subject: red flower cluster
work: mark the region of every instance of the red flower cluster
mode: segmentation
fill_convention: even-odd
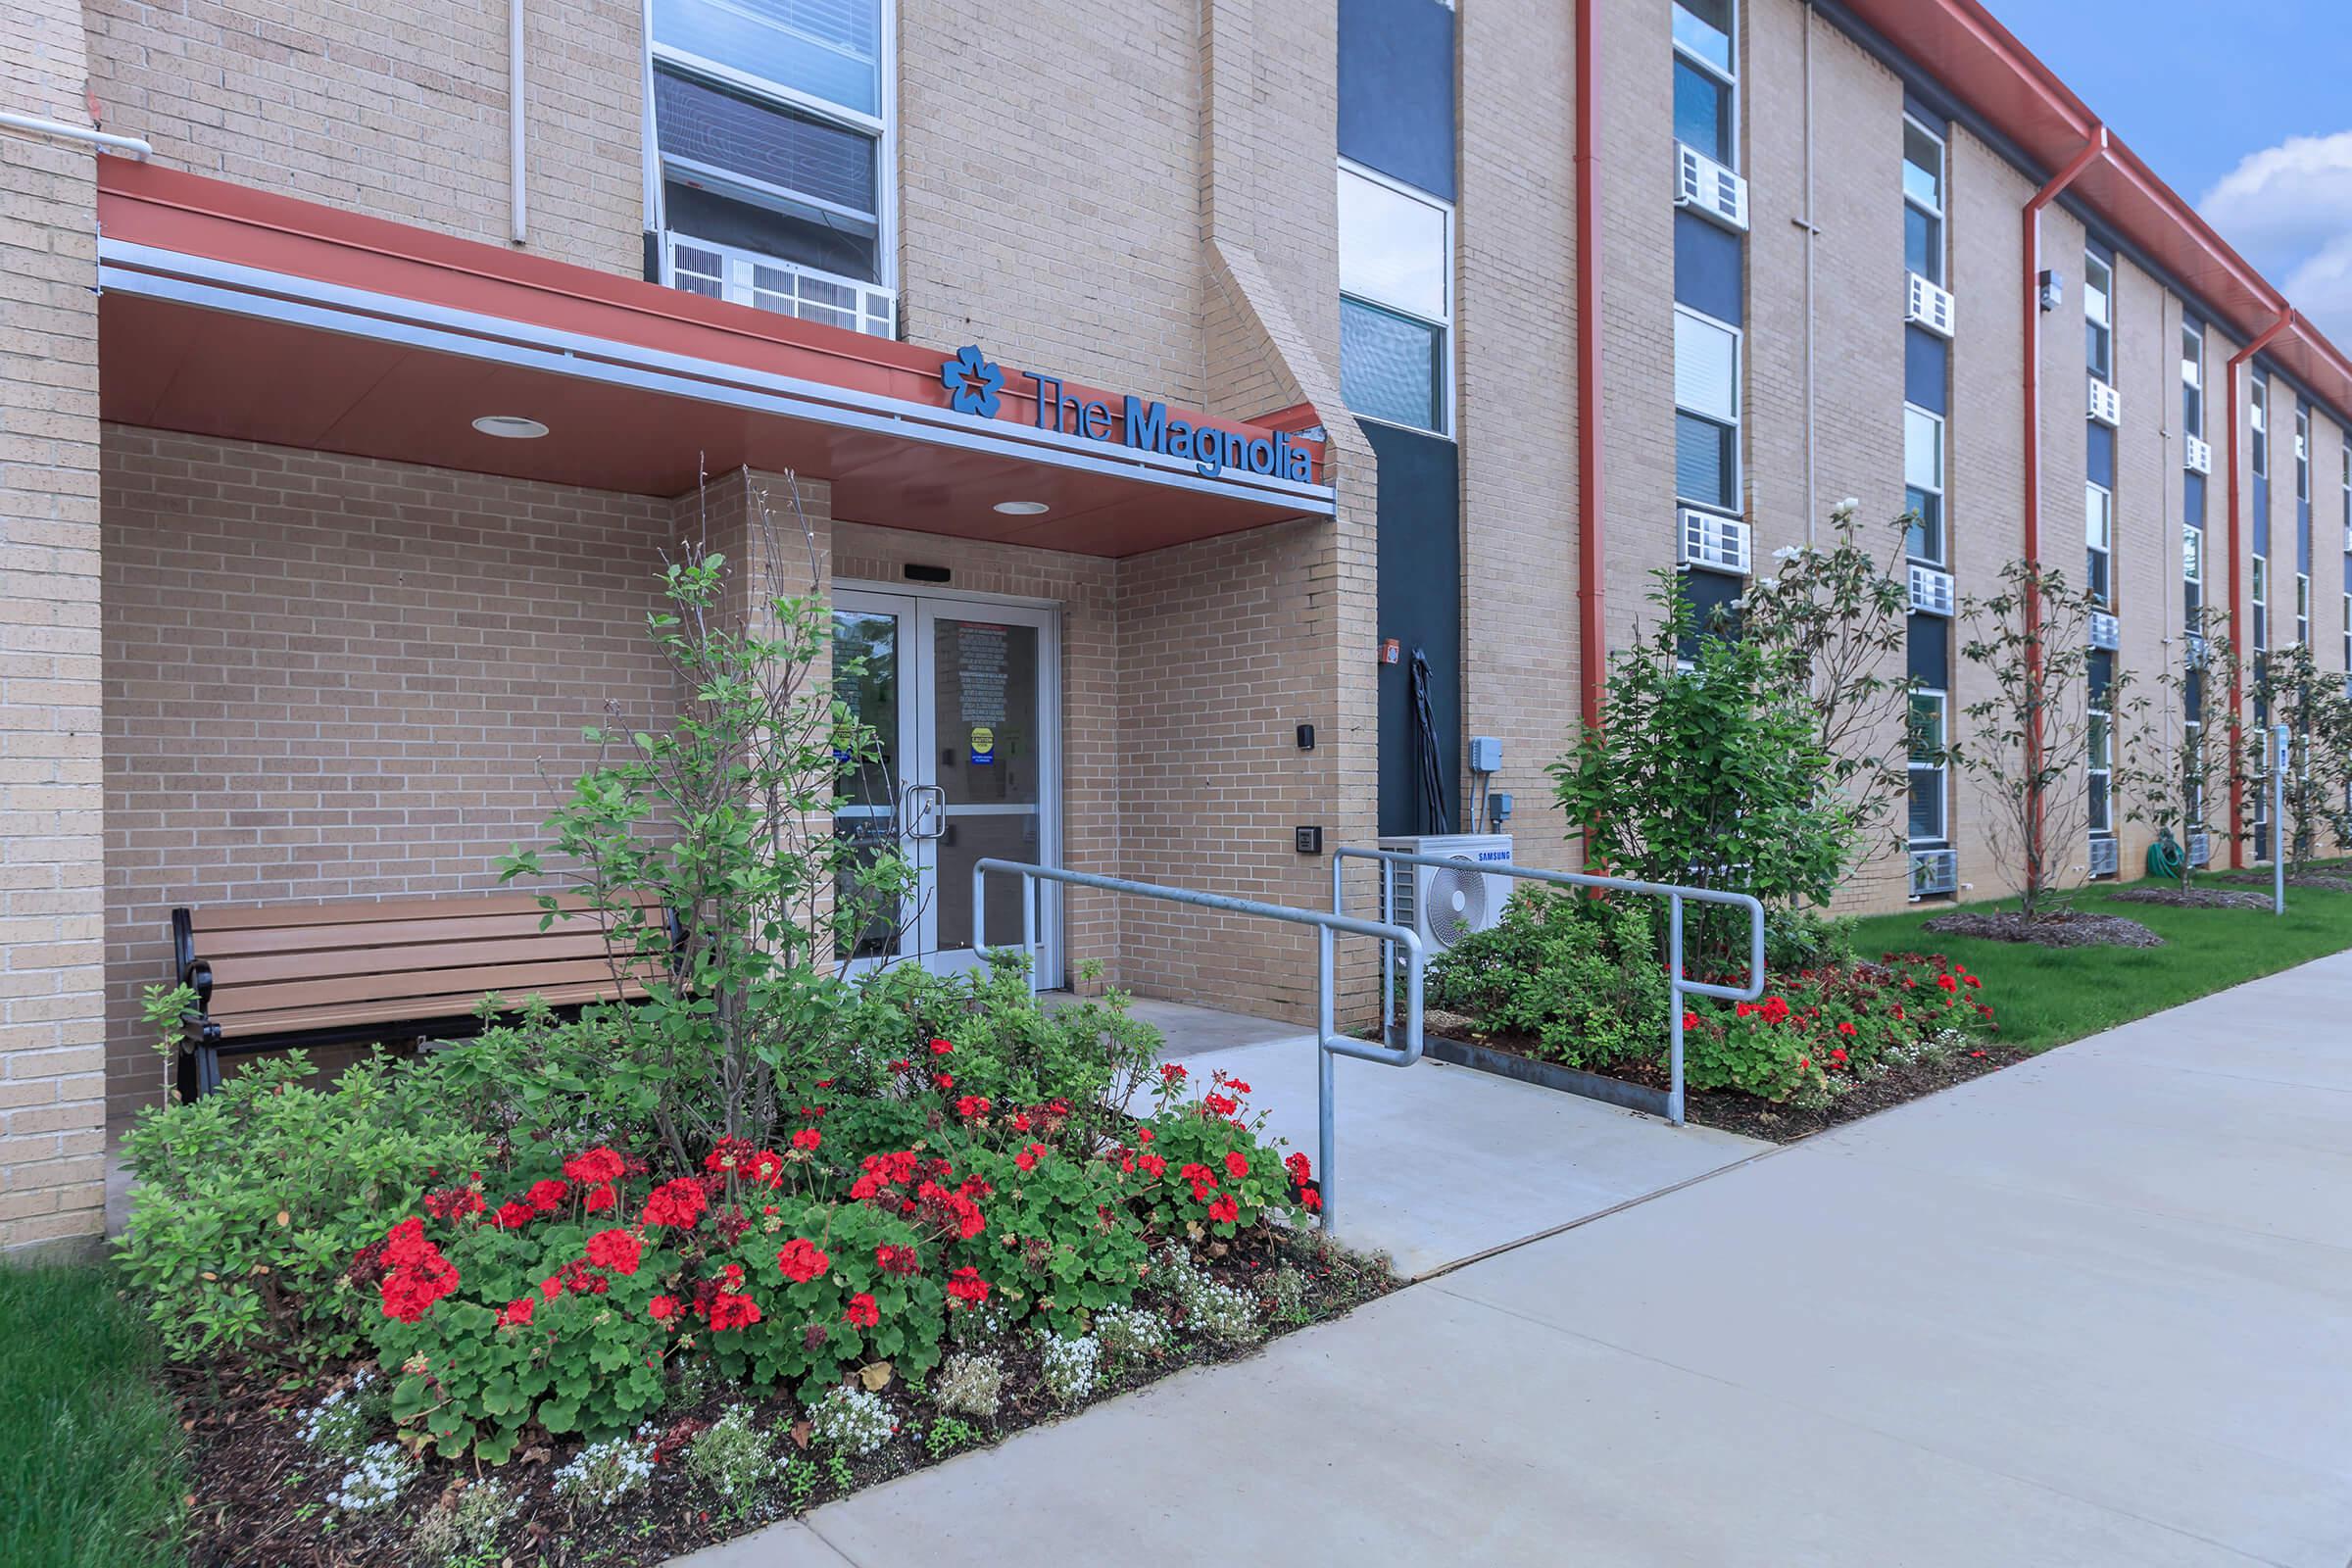
[[[819,1147],[823,1137],[816,1128],[810,1127],[798,1130],[792,1135],[791,1146],[795,1151],[803,1152],[811,1152]]]
[[[1208,1205],[1207,1216],[1213,1222],[1238,1223],[1239,1213],[1238,1202],[1229,1195],[1224,1195]]]
[[[919,1259],[914,1248],[885,1244],[876,1248],[876,1265],[884,1273],[909,1275],[919,1272]]]
[[[498,1315],[497,1322],[499,1326],[527,1326],[532,1320],[537,1298],[527,1296],[512,1300]]]
[[[384,1316],[406,1323],[417,1322],[434,1302],[455,1291],[461,1282],[460,1273],[441,1253],[436,1246],[424,1238],[422,1219],[413,1215],[392,1228],[384,1244],[382,1258],[390,1267],[378,1287]]]
[[[1050,1152],[1047,1146],[1032,1142],[1016,1154],[1014,1161],[1017,1168],[1025,1172],[1034,1169],[1040,1159]]]
[[[956,1270],[950,1275],[946,1285],[947,1294],[966,1310],[976,1308],[986,1300],[991,1289],[989,1283],[979,1277],[976,1268],[966,1266]]]
[[[929,1042],[929,1051],[934,1056],[951,1054],[956,1049],[951,1042],[940,1038],[935,1038]]]
[[[657,1322],[671,1322],[681,1310],[681,1304],[675,1297],[665,1294],[657,1296],[648,1304],[649,1316]]]
[[[967,1096],[957,1100],[956,1110],[958,1115],[968,1121],[987,1116],[991,1107],[991,1102],[987,1097]]]
[[[992,1191],[982,1178],[967,1175],[953,1191],[943,1184],[956,1179],[952,1164],[943,1158],[927,1158],[910,1150],[887,1153],[870,1155],[861,1162],[862,1174],[853,1183],[849,1196],[855,1200],[873,1201],[906,1215],[921,1213],[927,1220],[967,1240],[985,1230],[985,1220],[975,1200]],[[903,1190],[914,1186],[911,1197]]]
[[[1284,1165],[1294,1182],[1302,1186],[1311,1179],[1311,1160],[1301,1152],[1296,1152],[1285,1158]]]
[[[609,1278],[582,1260],[572,1260],[562,1266],[558,1271],[541,1282],[541,1295],[551,1301],[565,1293],[581,1296],[604,1295],[610,1290]]]
[[[531,1184],[524,1199],[532,1209],[540,1213],[552,1213],[559,1209],[568,1197],[569,1189],[565,1182],[554,1179],[544,1179]]]
[[[693,1308],[696,1315],[707,1320],[713,1331],[723,1331],[754,1325],[762,1320],[762,1314],[758,1302],[743,1293],[744,1273],[740,1264],[728,1263],[716,1277],[698,1281],[695,1290]]]
[[[524,1228],[539,1215],[539,1211],[522,1200],[510,1200],[502,1204],[493,1216],[491,1223],[500,1229],[516,1230]]]
[[[638,1237],[625,1230],[615,1228],[606,1230],[590,1237],[586,1245],[587,1262],[624,1276],[633,1276],[639,1268],[642,1255],[642,1244]]]
[[[486,1205],[480,1192],[471,1186],[455,1186],[427,1194],[423,1201],[426,1212],[436,1219],[450,1221],[482,1213]]]
[[[693,1229],[708,1204],[708,1196],[701,1182],[690,1178],[676,1178],[655,1189],[647,1199],[643,1218],[647,1225]]]
[[[878,1324],[880,1315],[876,1300],[870,1294],[858,1293],[852,1298],[845,1310],[844,1319],[854,1325],[863,1328],[871,1328]]]
[[[786,1277],[804,1284],[826,1271],[830,1263],[828,1255],[808,1240],[795,1237],[777,1252],[777,1266]]]
[[[1250,1164],[1248,1156],[1238,1149],[1227,1152],[1222,1159],[1229,1177],[1238,1180],[1245,1178],[1249,1174]]]

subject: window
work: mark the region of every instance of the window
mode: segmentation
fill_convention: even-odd
[[[1938,565],[1943,564],[1945,540],[1944,492],[1945,425],[1941,416],[1908,404],[1903,413],[1907,532],[1907,553],[1912,559]]]
[[[2111,267],[2096,254],[2085,253],[2083,302],[2086,337],[2086,362],[2090,374],[2112,385],[2113,278]]]
[[[1908,729],[1909,757],[1909,804],[1908,836],[1912,844],[1943,842],[1947,837],[1945,754],[1948,697],[1941,691],[1919,690],[1911,696]]]
[[[2252,379],[2250,390],[2251,466],[2255,475],[2267,475],[2269,467],[2268,434],[2267,425],[2268,391],[2267,378],[2257,376]]]
[[[2298,407],[2295,416],[2294,458],[2296,470],[2296,494],[2299,501],[2307,502],[2311,501],[2310,419],[2308,411]]]
[[[2113,766],[2113,740],[2111,716],[2103,706],[2108,700],[2097,669],[2094,665],[2087,728],[2088,829],[2093,835],[2111,834],[2113,829],[2112,770]]]
[[[2257,555],[2250,558],[2250,584],[2251,617],[2254,649],[2260,650],[2268,648],[2268,623],[2269,580],[2267,557]]]
[[[649,95],[665,280],[682,289],[885,337],[895,335],[895,297],[891,292],[893,206],[886,0],[652,0]]]
[[[2185,592],[2184,606],[2192,624],[2196,612],[2201,607],[2204,576],[2203,546],[2203,529],[2195,524],[2182,524],[2182,575]]]
[[[1905,204],[1905,256],[1908,270],[1941,286],[1944,281],[1944,142],[1914,120],[1906,116],[1903,126],[1903,193]]]
[[[2352,673],[2352,590],[2342,595],[2343,651],[2344,664],[2347,671]]]
[[[2090,595],[2103,607],[2113,608],[2111,564],[2112,554],[2112,495],[2104,486],[2085,481],[2086,586]]]
[[[1739,447],[1740,331],[1683,306],[1675,314],[1676,492],[1682,501],[1737,514],[1740,509]]]
[[[1338,172],[1341,306],[1341,379],[1344,400],[1355,414],[1446,435],[1450,429],[1451,206],[1352,165],[1342,165]]]
[[[2308,647],[2310,639],[2312,604],[2312,585],[2310,576],[2305,573],[2298,573],[2295,580],[2295,600],[2296,645]]]
[[[2193,323],[2183,323],[2181,346],[2181,369],[2184,430],[2188,435],[2202,438],[2204,434],[2203,380],[2204,341],[2201,328]]]
[[[1736,168],[1736,133],[1737,71],[1734,41],[1734,0],[1675,0],[1673,7],[1674,69],[1674,129],[1677,140],[1727,168]]]

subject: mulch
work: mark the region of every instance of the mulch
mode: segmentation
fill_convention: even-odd
[[[2268,895],[2218,888],[2195,886],[2186,889],[2165,886],[2136,886],[2111,895],[2117,901],[2180,907],[2254,909],[2268,912],[2273,902]]]
[[[2352,877],[2320,872],[2290,873],[2284,879],[2286,886],[2328,891],[2352,893]],[[2238,887],[2272,888],[2274,879],[2268,874],[2255,875],[2230,873],[2216,875],[2209,873],[2206,879]],[[2267,897],[2262,900],[2262,906],[2267,908],[2271,906]]]
[[[255,1361],[170,1366],[163,1375],[188,1433],[187,1561],[189,1568],[366,1568],[416,1564],[413,1528],[443,1494],[474,1477],[473,1464],[427,1458],[425,1473],[382,1512],[341,1519],[323,1500],[348,1466],[303,1440],[300,1415],[352,1368],[334,1367],[305,1375]],[[483,1568],[645,1568],[793,1515],[791,1503],[771,1486],[747,1513],[734,1514],[684,1471],[684,1450],[690,1440],[731,1405],[749,1404],[762,1430],[785,1431],[807,1413],[790,1395],[758,1395],[740,1387],[725,1387],[697,1401],[670,1403],[656,1418],[661,1439],[653,1480],[608,1510],[577,1518],[553,1493],[553,1476],[583,1445],[576,1437],[525,1446],[511,1464],[481,1471],[516,1495],[520,1505]],[[1192,1365],[1235,1360],[1253,1354],[1273,1338],[1343,1313],[1401,1284],[1380,1260],[1313,1249],[1270,1224],[1199,1260],[1211,1278],[1258,1294],[1283,1261],[1298,1266],[1308,1282],[1303,1309],[1294,1320],[1273,1320],[1264,1340],[1233,1348],[1184,1336],[1153,1363],[1099,1383],[1084,1403],[1109,1398]],[[1037,1348],[1009,1338],[990,1348],[1006,1371],[999,1413],[989,1420],[958,1416],[981,1433],[973,1447],[989,1446],[1029,1426],[1069,1415],[1044,1387]],[[906,1420],[900,1435],[875,1453],[850,1462],[852,1487],[839,1489],[820,1466],[808,1508],[937,1462],[919,1440],[937,1412],[895,1383],[883,1392]]]
[[[1738,1091],[1686,1088],[1685,1114],[1690,1123],[1787,1145],[2024,1060],[2032,1054],[1988,1041],[1947,1062],[1896,1066],[1877,1079],[1855,1079],[1851,1088],[1825,1107],[1810,1110],[1773,1102]],[[1661,1061],[1617,1062],[1604,1069],[1609,1077],[1663,1093],[1671,1086],[1668,1067]],[[1463,1031],[1481,1045],[1540,1061],[1549,1060],[1530,1036]]]
[[[1956,910],[1925,921],[1922,929],[1932,933],[2057,948],[2104,946],[2150,948],[2164,946],[2164,938],[2146,926],[2125,916],[2081,910],[2062,910],[2027,922],[2014,911]]]

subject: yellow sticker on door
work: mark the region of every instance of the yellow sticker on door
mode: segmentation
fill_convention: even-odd
[[[970,730],[969,745],[969,759],[971,765],[978,766],[994,765],[995,738],[993,728],[986,726],[975,726]]]

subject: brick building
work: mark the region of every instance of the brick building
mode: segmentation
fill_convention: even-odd
[[[862,691],[899,765],[890,794],[844,811],[844,830],[908,836],[929,876],[904,949],[931,963],[969,960],[968,865],[985,853],[1312,906],[1328,899],[1328,848],[1388,835],[1474,830],[1466,739],[1496,737],[1520,860],[1571,863],[1544,780],[1662,565],[1714,604],[1850,495],[1871,518],[1919,510],[1909,662],[1966,706],[1947,609],[2030,547],[2072,570],[2075,489],[2105,545],[2109,657],[2145,674],[2180,659],[2184,607],[2200,596],[2341,667],[2352,596],[2352,368],[1972,0],[602,0],[408,7],[398,27],[349,6],[0,0],[0,1250],[87,1237],[99,1229],[105,1124],[164,1093],[138,993],[171,975],[170,909],[489,890],[607,708],[657,723],[677,698],[640,635],[663,551],[691,533],[732,541],[792,469],[837,624],[893,676]],[[1312,948],[1292,934],[1073,890],[1044,910],[1049,979],[1091,959],[1139,992],[1299,1016],[1313,1006]],[[1845,896],[1855,908],[2001,890],[1968,788],[1923,768],[1908,853],[1876,859]],[[2131,876],[2146,837],[2109,812],[2082,853]],[[1413,719],[1413,654],[1427,665],[1428,740]]]

